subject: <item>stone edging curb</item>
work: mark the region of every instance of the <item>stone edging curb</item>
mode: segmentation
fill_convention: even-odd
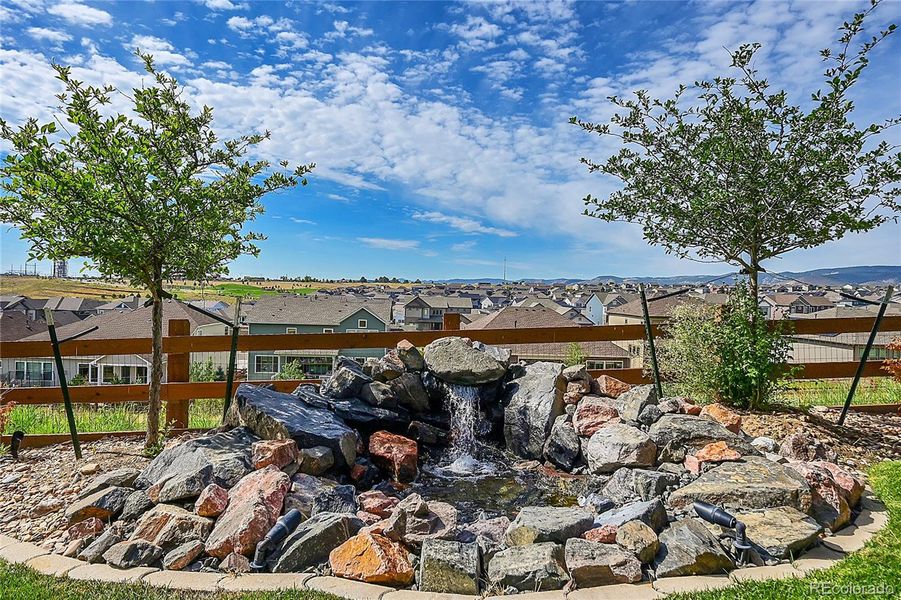
[[[481,600],[476,596],[470,596],[402,590],[340,578],[305,573],[228,575],[215,573],[168,571],[145,567],[116,569],[103,564],[92,564],[54,554],[33,544],[0,535],[0,559],[13,564],[23,564],[43,574],[80,580],[129,583],[141,582],[159,588],[207,592],[222,591],[270,591],[291,589],[321,591],[353,600]],[[567,593],[562,590],[519,594],[513,597],[517,600],[646,600],[662,598],[668,594],[726,588],[737,582],[752,580],[774,580],[792,577],[802,577],[813,571],[828,568],[864,546],[888,521],[887,508],[868,491],[861,501],[861,511],[854,524],[823,540],[822,544],[791,563],[737,570],[727,575],[688,576],[667,578],[639,584],[622,584],[580,589]],[[490,597],[486,600],[497,600],[501,597]]]

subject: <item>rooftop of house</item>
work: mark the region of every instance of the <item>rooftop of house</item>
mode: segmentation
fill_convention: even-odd
[[[675,308],[687,302],[702,302],[702,300],[696,297],[684,294],[677,296],[672,296],[658,300],[652,298],[648,298],[648,312],[650,317],[669,317]],[[643,318],[643,312],[641,300],[637,299],[622,305],[608,309],[608,315],[622,315],[622,316]]]
[[[559,327],[579,327],[579,325],[550,308],[542,305],[534,306],[508,306],[463,326],[464,329],[493,329],[516,328]]]
[[[462,309],[469,308],[471,309],[473,305],[472,298],[468,297],[450,296],[426,295],[418,295],[406,303],[408,304],[418,299],[431,308],[439,309],[458,308]]]
[[[391,300],[376,298],[356,298],[344,296],[309,296],[281,295],[279,296],[265,296],[258,299],[254,305],[248,309],[245,320],[249,324],[277,324],[323,326],[336,326],[361,309],[365,309],[386,324],[391,323]]]

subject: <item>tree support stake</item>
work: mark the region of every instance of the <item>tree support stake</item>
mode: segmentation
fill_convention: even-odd
[[[57,336],[52,311],[53,310],[45,308],[44,312],[53,349],[55,361],[60,387],[64,402],[65,410],[76,459],[81,459],[82,455],[73,409],[70,397],[60,350],[60,344]]]
[[[242,298],[238,296],[235,307],[234,320],[232,325],[231,336],[231,342],[224,400],[223,419],[224,423],[230,407],[236,367],[236,358],[239,332]]]
[[[657,397],[662,399],[663,395],[662,387],[656,353],[654,337],[649,312],[648,303],[645,290],[645,286],[642,283],[639,288],[644,323],[649,355]]]

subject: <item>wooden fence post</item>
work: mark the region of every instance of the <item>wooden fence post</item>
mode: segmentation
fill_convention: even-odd
[[[189,382],[190,370],[190,353],[169,353],[167,359],[167,383]],[[166,425],[171,424],[175,428],[187,428],[189,421],[189,400],[170,400],[166,399]],[[186,319],[169,319],[168,324],[168,336],[190,336],[190,321]]]
[[[443,316],[443,329],[448,330],[455,331],[460,329],[461,325],[461,318],[460,313],[445,312]]]

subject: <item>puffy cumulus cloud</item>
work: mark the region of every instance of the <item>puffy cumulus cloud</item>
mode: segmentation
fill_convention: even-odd
[[[205,6],[215,11],[222,10],[240,10],[247,9],[248,5],[245,3],[234,3],[229,0],[204,0]]]
[[[325,34],[323,38],[327,40],[346,39],[356,37],[368,37],[374,35],[374,29],[358,27],[350,24],[346,21],[342,20],[335,20],[333,23],[333,30]]]
[[[495,24],[490,22],[483,17],[468,15],[464,23],[457,23],[453,24],[448,27],[449,32],[460,38],[459,46],[464,49],[477,51],[491,49],[497,47],[497,40],[503,33],[502,28]]]
[[[47,28],[39,27],[31,27],[26,30],[29,36],[37,40],[55,43],[60,43],[72,40],[72,36],[64,32]]]
[[[174,46],[167,40],[153,36],[147,35],[134,35],[129,43],[124,44],[125,48],[130,51],[138,50],[143,53],[148,53],[152,55],[156,64],[165,67],[173,67],[184,66],[192,64],[188,57],[176,51]]]
[[[73,24],[86,26],[101,25],[110,25],[112,22],[112,16],[107,12],[98,8],[75,2],[63,2],[49,7],[46,12],[59,17]]]
[[[365,245],[373,248],[389,250],[414,250],[420,247],[420,243],[418,240],[392,239],[385,238],[359,237],[356,240]]]
[[[471,218],[454,216],[445,214],[435,211],[417,212],[412,215],[413,219],[418,221],[448,225],[454,229],[467,233],[478,233],[496,235],[502,237],[516,237],[517,233],[509,230],[485,225],[477,220]]]

